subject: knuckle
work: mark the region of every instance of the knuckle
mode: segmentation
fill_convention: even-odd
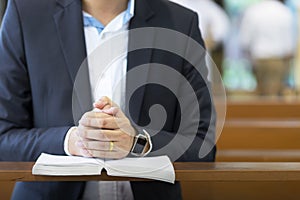
[[[98,116],[98,112],[94,112],[90,115],[94,118],[96,118]]]
[[[98,145],[99,149],[105,149],[105,143],[101,142],[100,141]]]
[[[109,142],[105,142],[104,148],[106,149],[110,149],[110,143]]]
[[[83,146],[83,148],[88,149],[89,149],[89,143],[87,142],[82,142]]]
[[[111,138],[106,134],[102,134],[103,141],[104,140],[109,140]]]
[[[103,134],[100,132],[100,134],[98,134],[97,138],[100,140],[104,140],[105,139]]]
[[[97,138],[95,139],[100,140],[104,140],[104,135],[102,130],[99,130],[97,136]]]
[[[83,121],[84,125],[89,126],[91,126],[91,119],[89,118],[87,118]]]
[[[86,129],[82,129],[80,133],[80,136],[86,138],[87,138],[88,134]]]
[[[79,122],[80,125],[83,126],[88,126],[89,124],[89,118],[82,118]]]
[[[77,129],[77,133],[81,136],[85,130],[85,128],[81,125],[79,125]]]
[[[87,112],[83,114],[82,119],[88,118],[90,113],[91,112]]]
[[[77,135],[82,136],[84,130],[80,125],[77,129]]]
[[[106,120],[104,119],[99,119],[98,123],[100,127],[105,127],[106,124]]]

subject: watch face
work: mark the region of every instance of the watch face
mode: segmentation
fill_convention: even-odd
[[[139,154],[143,153],[146,143],[147,143],[147,139],[143,137],[138,137],[134,148],[133,151],[135,153]]]
[[[139,137],[137,140],[137,144],[144,146],[145,146],[147,142],[146,138]]]

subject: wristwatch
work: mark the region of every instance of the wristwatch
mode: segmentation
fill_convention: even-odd
[[[135,156],[142,157],[147,155],[152,149],[152,145],[150,137],[150,136],[143,128],[142,132],[138,133],[134,138],[133,146],[131,150],[131,154]],[[149,147],[149,149],[146,148]]]

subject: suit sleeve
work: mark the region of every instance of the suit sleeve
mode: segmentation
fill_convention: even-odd
[[[192,98],[186,97],[192,95],[183,90],[181,90],[183,97],[187,102],[182,106],[187,106],[182,110],[188,110],[188,113],[183,113],[183,117],[192,113],[197,120],[199,115],[199,121],[193,121],[194,123],[198,123],[198,128],[196,136],[193,142],[182,157],[178,160],[183,160],[191,158],[193,160],[197,158],[189,156],[196,154],[199,161],[211,162],[215,160],[216,149],[215,142],[216,111],[214,106],[213,99],[211,84],[208,78],[208,66],[206,62],[206,58],[207,54],[204,42],[200,32],[199,27],[198,17],[196,13],[195,13],[192,21],[189,36],[203,47],[203,48],[197,57],[193,59],[197,66],[193,66],[188,63],[185,67],[184,74],[193,88],[195,93],[197,97],[199,109],[199,113],[193,113],[192,108],[189,106],[193,103],[188,101]],[[197,53],[193,52],[193,48],[188,45],[187,49],[187,54],[192,55]]]
[[[181,84],[179,91],[179,96],[182,100],[183,104],[177,107],[177,114],[174,118],[175,127],[183,121],[184,121],[182,130],[175,133],[173,132],[161,131],[156,136],[152,136],[153,149],[150,155],[155,155],[155,152],[160,152],[159,149],[169,144],[170,148],[166,152],[173,161],[199,161],[210,162],[215,160],[215,155],[216,151],[215,144],[215,128],[216,116],[210,89],[210,84],[208,80],[207,81],[208,71],[205,59],[206,53],[203,39],[202,39],[200,31],[198,27],[198,18],[196,13],[194,15],[190,25],[190,31],[187,35],[203,47],[203,52],[193,52],[193,48],[191,48],[188,41],[186,47],[187,51],[186,54],[191,54],[197,66],[193,66],[189,63],[185,62],[182,73],[186,78],[194,90],[194,94],[192,94],[186,91],[185,83]],[[183,152],[180,157],[176,156],[172,159],[176,152]],[[190,105],[199,106],[199,112]],[[192,96],[192,95],[196,95],[197,103],[195,103]],[[190,128],[191,126],[198,127],[195,131]],[[201,156],[200,152],[206,152],[205,156]],[[178,134],[180,135],[179,139],[174,139]],[[147,130],[150,134],[155,131]]]
[[[32,100],[30,85],[30,80],[26,64],[26,52],[24,52],[24,45],[22,33],[22,26],[15,1],[11,0],[8,5],[6,14],[4,18],[0,33],[0,153],[0,161],[34,161],[43,152],[58,154],[64,154],[63,145],[65,135],[70,127],[34,128]]]

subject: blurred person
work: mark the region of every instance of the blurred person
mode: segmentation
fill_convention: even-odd
[[[216,2],[220,7],[224,8],[225,7],[224,0],[214,0],[214,2]]]
[[[247,54],[252,63],[253,68],[257,81],[257,90],[260,95],[277,96],[282,95],[286,86],[285,82],[290,70],[290,63],[295,54],[293,16],[291,11],[279,0],[264,0],[251,6],[246,10],[240,25],[240,40],[242,48]]]
[[[236,95],[234,94],[240,95],[241,91],[246,93],[251,92],[256,89],[256,82],[255,78],[253,74],[251,65],[248,60],[244,58],[244,53],[241,49],[238,38],[240,22],[245,9],[260,0],[245,0],[241,1],[231,0],[224,0],[224,5],[225,9],[229,16],[231,21],[231,25],[229,35],[227,40],[225,44],[225,58],[223,66],[224,68],[224,72],[223,76],[224,82],[227,88],[231,95]]]
[[[224,43],[226,40],[229,32],[230,26],[230,21],[228,16],[222,7],[221,7],[215,2],[211,0],[170,0],[184,6],[198,13],[199,19],[199,27],[202,32],[204,41],[205,41],[206,47],[208,51],[211,55],[213,60],[218,68],[221,74],[222,74],[223,51]]]
[[[295,61],[293,67],[295,68],[293,72],[294,72],[294,74],[293,79],[294,77],[296,91],[300,94],[300,40],[299,36],[300,30],[300,1],[298,0],[286,0],[286,6],[287,4],[294,14],[295,28],[295,43],[297,51],[296,58],[295,56]]]

